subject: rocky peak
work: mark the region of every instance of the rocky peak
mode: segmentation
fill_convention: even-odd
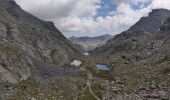
[[[19,7],[14,0],[0,0],[0,5],[6,7]]]
[[[121,53],[120,54],[124,53],[127,54],[130,53],[128,52],[136,54],[140,53],[140,54],[148,56],[145,54],[147,53],[142,51],[152,52],[153,50],[157,51],[159,47],[161,50],[162,41],[166,41],[166,39],[168,39],[170,27],[170,11],[165,9],[156,9],[149,13],[148,17],[144,17],[142,18],[134,25],[128,30],[117,35],[112,39],[109,41],[108,41],[106,45],[98,48],[95,51],[94,49],[94,54],[101,54],[103,53],[107,55],[107,53],[109,54],[113,54],[113,55]]]
[[[165,15],[169,13],[169,10],[165,9],[153,9],[152,12],[149,13],[149,16],[161,16]]]
[[[35,27],[36,26],[40,28],[41,27],[45,28],[52,32],[53,32],[57,35],[55,36],[64,37],[61,33],[55,26],[53,22],[48,21],[44,21],[26,12],[19,7],[21,6],[18,6],[14,0],[0,0],[0,9],[4,9],[6,11],[19,22],[23,23],[22,22],[29,24],[33,24],[31,25]],[[58,34],[55,33],[60,33]]]
[[[166,9],[153,9],[155,10],[151,10],[153,11],[149,13],[148,17],[142,17],[135,25],[130,28],[127,32],[143,31],[147,32],[154,33],[155,33],[159,32],[162,25],[167,19],[168,18],[170,17],[170,11]]]

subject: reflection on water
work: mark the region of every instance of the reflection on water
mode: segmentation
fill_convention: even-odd
[[[97,70],[109,71],[110,69],[110,67],[106,65],[102,64],[97,64],[96,67]]]

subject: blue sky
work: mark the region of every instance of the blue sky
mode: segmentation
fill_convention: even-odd
[[[101,6],[102,7],[98,9],[97,12],[98,12],[95,17],[95,18],[101,16],[105,17],[105,16],[109,15],[110,12],[116,11],[117,5],[113,2],[111,1],[113,0],[102,0]]]
[[[107,16],[111,13],[109,12],[115,12],[117,9],[118,4],[112,0],[102,0],[100,6],[101,4],[101,9],[100,7],[97,11],[97,14],[93,17],[96,18],[102,16],[103,17]],[[147,0],[146,2],[141,2],[133,3],[129,3],[129,5],[130,5],[132,9],[136,10],[141,9],[141,5],[143,8],[149,7],[148,6],[152,3],[151,0]]]
[[[151,4],[152,2],[149,0],[146,2],[139,2],[136,4],[130,4],[133,9],[142,9],[139,7],[143,6],[143,8],[145,8]]]
[[[170,0],[15,0],[23,9],[40,18],[47,21],[53,21],[56,26],[66,37],[75,36],[96,36],[106,34],[111,34],[113,35],[121,33],[121,32],[126,30],[138,21],[139,21],[141,17],[149,15],[147,14],[153,10],[151,9],[156,9],[161,8],[170,9]]]

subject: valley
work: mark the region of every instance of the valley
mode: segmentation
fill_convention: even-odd
[[[78,45],[82,47],[82,49],[86,52],[93,50],[96,48],[106,44],[106,43],[108,40],[113,38],[113,36],[108,34],[105,35],[104,35],[93,37],[85,37],[87,36],[83,37],[74,37],[74,36],[69,38],[69,41],[70,39],[73,43]]]
[[[170,11],[166,9],[155,9],[146,17],[142,18],[128,30],[114,36],[106,35],[97,38],[87,37],[85,39],[73,37],[77,39],[73,40],[69,40],[56,28],[52,22],[44,21],[26,12],[12,0],[0,0],[0,100],[169,100],[170,98]],[[88,48],[92,43],[93,47]]]

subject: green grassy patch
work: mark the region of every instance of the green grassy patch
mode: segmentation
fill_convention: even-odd
[[[16,49],[12,48],[0,43],[0,52],[5,53],[16,53],[17,52]]]

